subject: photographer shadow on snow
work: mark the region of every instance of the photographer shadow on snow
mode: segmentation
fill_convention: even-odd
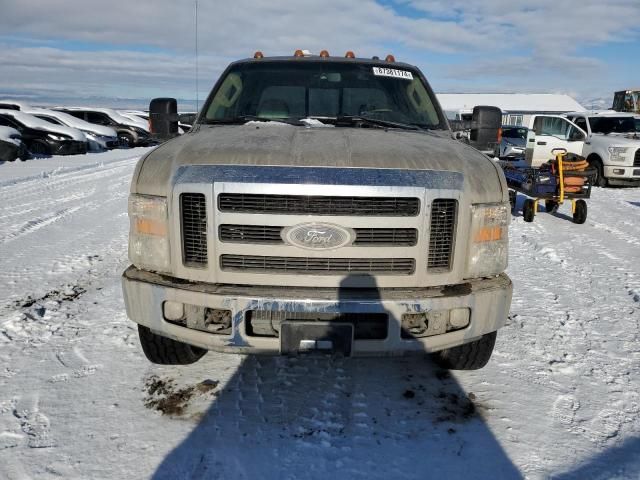
[[[222,354],[210,352],[200,363],[191,367],[162,368],[163,374],[189,384],[176,391],[154,383],[163,380],[156,376],[153,380],[147,405],[179,419],[192,418],[198,422],[188,436],[164,458],[153,475],[153,479],[213,479],[414,478],[522,478],[483,420],[485,410],[481,395],[464,391],[449,371],[439,368],[423,354],[401,357],[363,358],[314,353],[291,356],[246,356],[228,380],[217,383],[216,363]],[[342,284],[334,311],[348,311],[348,302],[354,298],[347,278]],[[374,277],[368,277],[371,312],[385,312]],[[208,400],[198,403],[189,401],[199,396]],[[177,408],[169,401],[172,397],[177,403]],[[390,315],[390,321],[400,321]]]

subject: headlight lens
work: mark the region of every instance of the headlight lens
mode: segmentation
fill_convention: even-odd
[[[611,161],[618,162],[624,162],[625,160],[625,155],[628,150],[628,147],[608,147],[609,154],[610,158]]]
[[[46,135],[51,139],[57,141],[62,141],[66,140],[71,137],[67,137],[62,135],[49,133],[49,134]]]
[[[506,269],[508,261],[508,227],[510,219],[509,204],[498,204],[472,205],[472,216],[469,245],[466,278],[475,278],[496,275],[502,272]]]
[[[163,197],[140,195],[130,195],[129,202],[130,233],[129,238],[129,258],[132,263],[139,268],[165,272],[170,272],[170,257],[168,223],[167,206],[167,199]]]

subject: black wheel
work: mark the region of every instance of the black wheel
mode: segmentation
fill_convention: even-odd
[[[545,200],[545,208],[546,212],[550,213],[554,213],[558,210],[559,206],[558,202],[553,200]]]
[[[587,205],[584,200],[580,199],[575,202],[575,210],[573,214],[573,222],[577,224],[584,224],[586,220],[587,216]]]
[[[167,365],[185,365],[194,363],[207,353],[207,350],[196,347],[155,334],[148,328],[138,324],[138,329],[139,337],[143,351],[147,359],[153,363]]]
[[[492,354],[497,336],[497,332],[492,332],[482,336],[479,340],[443,350],[434,354],[433,358],[436,363],[444,368],[456,370],[475,370],[484,367],[488,362]]]
[[[534,200],[530,199],[526,199],[523,205],[523,217],[525,222],[533,222],[535,215],[535,204]]]
[[[130,148],[134,146],[134,139],[132,135],[124,132],[118,134],[118,138],[120,146],[124,148]]]
[[[38,141],[34,141],[29,145],[29,149],[32,155],[38,157],[45,156],[49,156],[51,153],[49,147],[45,143]]]
[[[604,170],[602,162],[598,157],[594,156],[589,159],[589,163],[590,167],[596,171],[593,185],[600,187],[608,187],[608,180],[604,176]]]
[[[509,201],[511,208],[512,213],[515,214],[516,209],[517,197],[517,193],[513,190],[509,190]]]

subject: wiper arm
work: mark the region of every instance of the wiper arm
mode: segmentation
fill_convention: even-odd
[[[364,124],[371,125],[383,128],[385,127],[412,130],[418,130],[421,128],[415,125],[414,125],[397,122],[353,115],[349,115],[345,116],[341,116],[335,117],[335,121],[336,125],[343,124],[347,124],[351,125],[358,124]]]
[[[242,115],[237,117],[218,119],[205,119],[203,123],[210,125],[241,125],[251,121],[264,122],[276,122],[299,126],[305,125],[297,119],[293,118],[270,118],[251,115]]]

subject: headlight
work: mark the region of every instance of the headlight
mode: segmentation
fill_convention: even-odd
[[[510,219],[509,204],[498,204],[472,205],[472,214],[466,278],[475,278],[496,275],[502,272],[506,269],[508,261],[508,227]]]
[[[628,150],[628,147],[608,147],[609,155],[611,161],[618,162],[623,162],[627,159],[625,159],[625,155]]]
[[[129,238],[129,258],[132,263],[139,268],[165,272],[170,272],[170,257],[167,206],[167,200],[163,197],[140,195],[130,195],[129,202],[130,233]]]
[[[68,139],[71,137],[67,137],[62,135],[49,133],[49,134],[46,135],[51,139],[57,141],[63,141]]]

